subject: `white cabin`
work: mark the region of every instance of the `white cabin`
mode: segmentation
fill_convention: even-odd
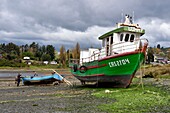
[[[111,56],[124,53],[127,52],[131,52],[139,49],[142,45],[142,40],[140,40],[140,38],[145,32],[145,30],[140,28],[138,24],[132,24],[129,16],[126,16],[125,22],[123,23],[119,23],[117,24],[117,28],[99,37],[100,40],[102,40],[102,47],[99,51],[99,49],[95,49],[89,48],[89,50],[83,51],[81,51],[80,60],[80,62],[87,62],[100,59],[109,56]]]

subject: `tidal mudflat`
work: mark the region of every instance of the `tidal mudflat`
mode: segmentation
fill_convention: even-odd
[[[128,111],[135,112],[169,112],[170,110],[169,105],[170,107],[170,95],[169,97],[170,91],[170,79],[159,81],[161,82],[156,82],[151,78],[147,78],[143,79],[144,89],[139,84],[138,79],[134,80],[131,86],[127,89],[123,88],[99,87],[92,85],[82,86],[78,80],[71,76],[66,78],[74,84],[74,86],[66,86],[68,85],[63,83],[55,86],[53,85],[45,85],[25,86],[21,85],[17,88],[15,84],[13,78],[0,78],[0,108],[2,113],[61,113],[79,113],[84,112],[94,113],[96,112],[101,113],[124,112]]]

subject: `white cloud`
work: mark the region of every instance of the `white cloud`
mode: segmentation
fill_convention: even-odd
[[[151,47],[158,45],[156,44],[161,44],[161,46],[168,47],[169,47],[170,39],[170,22],[167,22],[163,19],[152,17],[147,18],[147,17],[145,18],[141,18],[141,19],[137,21],[141,26],[142,24],[142,27],[146,30],[146,34],[143,36],[145,37],[149,40],[150,46],[153,46]]]
[[[98,39],[99,35],[101,35],[111,29],[110,27],[106,28],[108,27],[91,26],[93,27],[89,27],[86,31],[82,32],[83,31],[74,31],[62,28],[59,28],[59,31],[52,34],[47,34],[52,37],[53,41],[54,39],[57,44],[65,44],[63,43],[67,42],[71,45],[73,46],[72,44],[74,43],[74,47],[77,42],[78,42],[82,48],[91,47],[89,46],[98,47],[100,46],[100,41]],[[60,40],[59,42],[57,41]]]
[[[19,44],[22,44],[31,43],[34,41],[38,43],[46,45],[48,44],[52,44],[58,49],[57,47],[61,47],[61,45],[64,45],[73,47],[78,42],[82,48],[90,47],[91,46],[98,47],[100,46],[100,42],[98,39],[99,36],[108,31],[112,29],[112,27],[108,27],[92,26],[93,27],[89,27],[86,31],[82,32],[83,31],[74,31],[59,27],[56,31],[52,32],[49,32],[45,30],[41,32],[35,32],[31,31],[23,32],[12,32],[0,31],[1,35],[0,36],[0,40],[4,40],[7,42],[15,42]],[[5,37],[7,38],[2,38]]]

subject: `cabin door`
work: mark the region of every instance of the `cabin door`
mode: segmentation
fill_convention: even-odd
[[[106,56],[110,56],[112,52],[112,46],[111,46],[113,42],[113,36],[109,36],[106,40]]]

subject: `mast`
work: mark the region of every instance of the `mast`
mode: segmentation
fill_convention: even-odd
[[[121,23],[123,23],[124,13],[123,15],[123,10],[122,8],[121,19]]]

